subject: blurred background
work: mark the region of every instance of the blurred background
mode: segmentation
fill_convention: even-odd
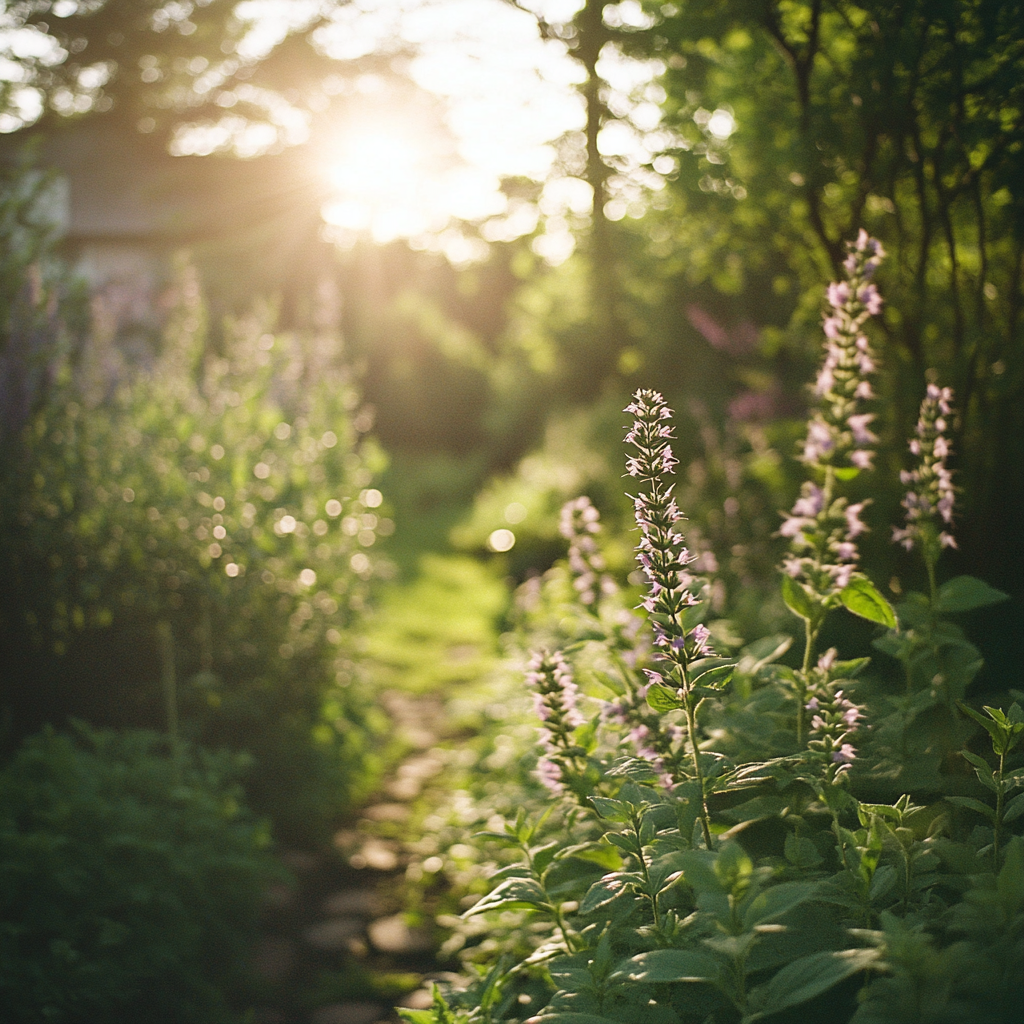
[[[715,576],[715,605],[739,641],[789,626],[777,589],[779,511],[791,506],[803,472],[794,460],[819,354],[823,286],[840,275],[845,243],[864,226],[889,252],[879,280],[887,304],[877,327],[877,470],[858,483],[870,503],[863,563],[891,598],[923,585],[922,570],[888,539],[902,515],[899,474],[927,380],[956,389],[957,547],[942,572],[978,575],[1013,599],[965,622],[988,662],[976,684],[990,692],[1021,685],[1024,422],[1022,336],[1024,245],[1024,8],[1006,0],[871,2],[704,0],[7,0],[0,9],[0,649],[0,751],[7,762],[44,725],[156,729],[176,744],[238,752],[246,802],[284,843],[316,843],[378,783],[388,722],[380,689],[440,690],[481,676],[511,620],[513,591],[565,555],[557,518],[563,502],[585,492],[602,512],[621,576],[630,572],[629,506],[621,492],[622,409],[637,386],[661,390],[678,413],[679,503],[689,517],[688,542]],[[868,638],[851,619],[829,643]]]

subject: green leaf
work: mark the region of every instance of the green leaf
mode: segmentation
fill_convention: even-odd
[[[993,605],[1009,599],[1009,595],[972,576],[964,575],[950,580],[939,588],[935,610],[943,613],[968,611]]]
[[[735,665],[722,665],[704,672],[693,680],[693,685],[705,687],[715,690],[720,689],[728,683],[732,676],[735,670]]]
[[[628,822],[630,818],[630,810],[628,805],[620,800],[605,797],[593,796],[590,801],[599,816],[605,820],[622,823]]]
[[[740,651],[737,670],[745,674],[754,674],[761,668],[773,662],[787,652],[792,644],[792,638],[783,634],[773,634],[752,642]]]
[[[897,629],[897,620],[893,608],[877,589],[867,579],[860,577],[852,580],[840,593],[840,600],[847,609],[858,616],[892,629]]]
[[[621,884],[617,883],[613,886],[604,881],[598,881],[591,886],[580,905],[579,912],[583,915],[591,914],[623,894],[624,888]]]
[[[832,663],[831,673],[832,679],[841,679],[854,678],[865,668],[871,663],[871,657],[862,657],[848,660],[838,660]]]
[[[756,895],[743,912],[743,921],[745,929],[752,929],[755,925],[773,920],[782,916],[797,906],[814,897],[819,886],[814,882],[786,882],[767,888]]]
[[[974,798],[969,797],[951,796],[944,798],[950,803],[968,808],[984,815],[991,821],[995,822],[995,810],[987,805]]]
[[[658,713],[665,713],[679,709],[684,706],[683,701],[678,696],[676,691],[667,687],[656,684],[652,684],[648,689],[646,699],[649,706]]]
[[[990,734],[994,750],[1007,739],[1007,730],[996,721],[989,717],[983,715],[962,701],[957,700],[957,705],[962,711],[979,724]]]
[[[870,820],[865,815],[875,814],[895,821],[899,821],[901,817],[900,809],[894,806],[882,804],[876,804],[860,803],[858,810],[859,817],[862,825],[867,826]],[[859,812],[865,812],[863,815]]]
[[[1003,822],[1007,823],[1014,820],[1024,814],[1024,793],[1020,793],[1009,802],[1004,809]]]
[[[843,482],[848,482],[854,480],[860,473],[859,467],[836,467],[833,471],[836,479]]]
[[[696,982],[716,983],[722,973],[722,962],[712,954],[698,950],[662,949],[639,954],[622,965],[619,970],[625,974],[630,981],[645,983]]]
[[[985,770],[991,775],[992,771],[987,762],[981,757],[968,750],[962,750],[961,755],[973,765],[978,768]]]
[[[572,846],[562,849],[558,855],[558,859],[577,859],[596,864],[608,870],[613,871],[621,868],[622,864],[621,858],[616,850],[608,845],[596,843],[586,843]]]
[[[538,883],[531,879],[511,878],[503,882],[491,892],[461,915],[467,917],[497,909],[539,909],[552,910],[545,893]]]
[[[698,625],[703,623],[707,616],[709,609],[708,602],[702,601],[697,604],[685,607],[680,617],[680,622],[684,630],[688,632]]]
[[[881,956],[878,949],[848,949],[841,951],[824,951],[801,957],[780,970],[767,984],[760,986],[751,993],[751,1002],[762,1005],[759,1010],[743,1017],[743,1024],[777,1013],[784,1009],[801,1004],[821,994],[848,977],[868,967]]]
[[[797,616],[807,621],[814,622],[821,616],[821,606],[814,602],[803,586],[791,577],[783,574],[781,584],[781,590],[783,599],[788,608]]]
[[[823,859],[814,842],[807,837],[799,836],[791,833],[786,836],[784,851],[787,860],[799,868],[806,870],[813,869],[822,863]]]

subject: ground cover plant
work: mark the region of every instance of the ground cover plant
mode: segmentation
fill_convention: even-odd
[[[266,885],[285,875],[270,855],[270,833],[241,804],[238,757],[182,747],[171,757],[162,736],[137,730],[93,731],[81,724],[72,736],[45,731],[30,738],[0,774],[0,993],[4,1020],[22,1023],[145,1020],[175,1022],[236,1020],[235,1006],[250,986],[249,947]]]
[[[658,392],[639,389],[630,403],[626,466],[639,540],[633,588],[622,588],[603,562],[598,511],[584,497],[567,505],[562,523],[570,551],[566,567],[535,584],[521,644],[533,650],[526,675],[542,727],[533,787],[511,774],[514,793],[474,840],[495,867],[488,891],[453,926],[477,980],[403,1016],[416,1024],[498,1021],[562,1024],[791,1020],[1002,1022],[1014,1019],[1024,981],[1024,793],[1019,741],[1024,733],[1023,694],[1004,691],[978,708],[964,698],[983,661],[955,619],[1006,597],[972,575],[943,579],[942,553],[955,545],[956,488],[948,464],[955,395],[929,379],[903,474],[905,518],[892,527],[892,540],[923,558],[927,592],[904,592],[894,607],[862,566],[857,542],[866,529],[865,483],[875,464],[874,354],[867,325],[883,304],[874,277],[885,252],[863,231],[847,249],[844,278],[826,290],[824,352],[813,388],[815,399],[798,456],[807,478],[778,531],[788,544],[778,577],[797,634],[742,638],[712,612],[712,585],[685,544],[685,519],[673,496],[673,414]],[[821,641],[831,620],[851,614],[871,626],[868,651],[839,651]]]

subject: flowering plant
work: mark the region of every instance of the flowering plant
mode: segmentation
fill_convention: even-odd
[[[773,634],[744,644],[712,616],[708,581],[695,574],[671,480],[677,464],[671,409],[656,390],[638,389],[625,411],[633,418],[625,436],[639,571],[629,577],[640,593],[603,582],[599,515],[587,499],[576,499],[562,514],[579,616],[560,613],[526,673],[541,726],[541,754],[536,767],[546,809],[531,822],[528,812],[480,836],[519,853],[498,871],[498,885],[465,913],[489,921],[495,937],[519,914],[532,946],[513,946],[461,994],[404,1016],[421,1024],[515,1021],[525,1024],[682,1024],[710,1020],[750,1022],[799,1009],[802,1020],[897,1023],[902,1008],[923,999],[920,963],[947,952],[947,1004],[969,1006],[969,1019],[999,1019],[1024,980],[1009,948],[1024,928],[1024,837],[1006,838],[1011,822],[1024,815],[1024,770],[1008,763],[1024,725],[1021,709],[985,708],[987,718],[967,706],[943,740],[917,726],[948,762],[978,721],[992,736],[998,767],[970,749],[963,752],[996,805],[956,792],[963,779],[935,773],[917,803],[899,789],[905,758],[886,747],[901,713],[866,657],[840,659],[837,647],[816,650],[826,617],[842,607],[875,625],[877,648],[901,659],[911,672],[940,665],[936,678],[950,679],[966,642],[941,616],[991,603],[1004,596],[969,576],[936,585],[938,554],[951,545],[952,488],[945,465],[950,393],[930,386],[913,450],[922,462],[903,479],[914,487],[897,540],[923,548],[933,592],[892,608],[861,568],[857,540],[866,530],[867,504],[846,490],[874,462],[870,376],[876,364],[862,327],[882,308],[874,274],[884,255],[881,245],[861,231],[845,262],[846,280],[828,286],[824,353],[801,459],[809,474],[779,532],[789,547],[782,563],[782,599],[804,624],[804,650],[797,665],[782,663],[791,641]],[[766,755],[736,727],[753,706],[775,723],[781,749]],[[981,993],[955,951],[966,948],[1004,972]],[[1007,893],[998,926],[972,914],[989,892]],[[936,694],[924,688],[912,694],[919,722],[934,720]],[[908,934],[928,938],[913,954]],[[990,824],[971,830],[973,813]]]

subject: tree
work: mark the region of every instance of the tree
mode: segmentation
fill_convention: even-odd
[[[293,2],[279,10],[277,22],[268,21],[262,11],[249,12],[236,0],[14,0],[0,17],[10,80],[0,83],[0,106],[5,131],[32,123],[49,129],[69,115],[103,116],[123,127],[154,135],[168,144],[184,123],[216,128],[216,148],[233,149],[245,155],[304,141],[311,119],[328,108],[338,92],[339,75],[383,67],[394,53],[372,55],[340,65],[320,45],[320,35],[345,5],[345,0],[320,0],[314,4]]]

